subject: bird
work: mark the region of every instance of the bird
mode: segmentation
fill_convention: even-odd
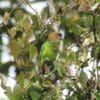
[[[41,48],[40,55],[40,63],[42,64],[46,62],[46,61],[50,62],[54,62],[56,58],[58,51],[60,42],[62,38],[62,34],[57,32],[53,32],[48,35],[48,39],[44,42]]]

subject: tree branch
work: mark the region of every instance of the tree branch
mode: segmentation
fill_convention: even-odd
[[[50,12],[50,14],[51,16],[56,15],[56,11],[54,5],[53,0],[47,0]]]
[[[59,20],[56,20],[57,16],[56,15],[56,11],[53,0],[47,0],[47,2],[48,4],[51,17],[51,22],[53,26],[53,28],[55,32],[59,32],[59,28],[60,24]]]

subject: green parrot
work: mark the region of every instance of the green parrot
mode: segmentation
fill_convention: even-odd
[[[59,45],[61,38],[61,34],[56,32],[51,32],[53,33],[50,33],[46,42],[44,43],[43,43],[40,54],[40,63],[42,63],[42,64],[46,61],[51,61],[51,62],[55,61],[57,54],[59,46]]]

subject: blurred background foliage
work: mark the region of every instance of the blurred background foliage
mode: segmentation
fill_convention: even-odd
[[[0,78],[2,81],[2,87],[6,90],[6,94],[10,100],[62,100],[100,100],[100,60],[100,0],[53,0],[56,12],[56,15],[52,16],[50,14],[50,9],[47,3],[48,0],[0,0],[0,4],[4,3],[0,7]],[[7,77],[8,75],[8,70],[13,64],[15,67],[16,77],[13,78],[17,81],[12,93],[11,88],[6,86],[4,82],[4,76]],[[5,62],[2,60],[2,55],[3,49],[5,45],[3,41],[3,36],[7,38],[9,42],[6,46],[9,52],[9,56],[13,58]],[[60,41],[56,40],[58,35],[50,35],[57,33],[54,29],[52,19],[56,22],[60,22],[59,32],[62,36]],[[39,14],[37,12],[31,4],[39,3],[41,2],[46,3],[46,5]],[[87,73],[83,70],[92,63],[93,63],[90,70],[88,70],[91,75],[88,77]],[[28,6],[34,13],[27,10]],[[60,43],[58,42],[62,42],[61,47],[59,47]],[[9,6],[4,6],[7,2]],[[66,89],[67,93],[62,92]],[[56,59],[57,54],[59,54],[58,58]],[[58,49],[60,48],[63,50]]]

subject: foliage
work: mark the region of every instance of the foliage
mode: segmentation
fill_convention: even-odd
[[[100,9],[100,0],[54,0],[55,12],[56,12],[53,16],[50,12],[50,8],[48,4],[42,11],[40,16],[31,5],[33,3],[44,1],[49,3],[50,0],[11,0],[9,1],[13,6],[4,9],[0,8],[0,16],[4,17],[0,27],[0,47],[2,47],[3,45],[2,38],[2,34],[5,33],[9,36],[9,42],[8,47],[12,56],[14,57],[14,61],[10,61],[6,63],[2,63],[0,60],[0,73],[6,75],[9,73],[7,72],[11,65],[14,65],[16,68],[16,75],[15,79],[17,83],[12,92],[10,88],[3,85],[6,91],[6,93],[10,100],[49,100],[62,100],[63,89],[67,89],[69,93],[65,95],[67,100],[100,100],[100,84],[99,73],[100,69],[99,65],[100,59],[100,13],[99,15]],[[93,69],[94,70],[90,71],[92,77],[88,78],[87,74],[83,69],[89,66],[91,62],[96,62],[96,65],[93,65]],[[22,5],[28,6],[35,12],[32,14],[25,9]],[[54,23],[60,23],[58,29],[64,31],[56,31],[54,27]],[[0,48],[0,57],[3,49]],[[92,53],[89,58],[88,53]],[[73,50],[74,46],[78,49]],[[3,81],[1,74],[0,79]],[[48,22],[49,19],[52,22]],[[65,36],[61,36],[62,33]],[[4,0],[0,0],[0,2],[2,1]],[[75,67],[72,66],[75,65]]]

